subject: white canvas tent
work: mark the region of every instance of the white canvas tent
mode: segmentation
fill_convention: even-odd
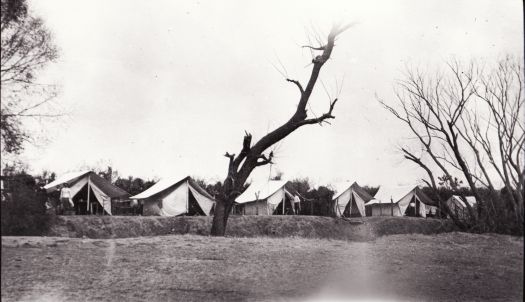
[[[264,181],[252,183],[236,200],[236,204],[237,212],[244,215],[262,215],[285,214],[290,214],[290,209],[293,214],[295,211],[295,205],[293,196],[285,189],[286,181],[279,180],[281,181]]]
[[[365,204],[367,211],[367,216],[405,216],[409,207],[413,210],[412,216],[426,217],[428,212],[432,209],[435,211],[432,200],[429,199],[418,186],[401,186],[393,187],[381,186],[373,199]]]
[[[463,198],[457,195],[452,195],[446,202],[447,205],[452,212],[455,213],[458,218],[465,218],[468,214],[468,210],[466,204],[467,202],[473,209],[477,204],[477,202],[474,196],[467,196],[463,197]]]
[[[215,202],[212,196],[211,196],[190,177],[188,176],[182,179],[166,178],[161,180],[151,187],[139,194],[131,197],[131,199],[141,202],[143,206],[143,215],[177,216],[180,215],[204,215],[208,216],[212,214],[213,206]]]
[[[341,183],[336,183],[331,185],[333,190],[334,190],[333,203],[335,215],[338,217],[344,216],[345,217],[362,217],[366,216],[365,209],[365,203],[370,201],[374,199],[374,198],[361,188],[356,182],[352,183],[348,182],[343,182]]]
[[[86,203],[86,208],[76,209],[77,211],[82,210],[81,213],[92,214],[96,211],[94,206],[98,203],[103,210],[102,213],[112,215],[112,201],[119,200],[129,197],[129,193],[110,183],[110,182],[91,171],[83,171],[79,172],[73,172],[65,174],[59,177],[52,182],[42,187],[49,193],[59,191],[65,183],[69,186],[72,198],[76,206],[81,197]]]

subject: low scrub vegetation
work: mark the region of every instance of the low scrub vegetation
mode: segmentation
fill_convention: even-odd
[[[1,235],[28,235],[32,236],[39,235],[43,235],[48,229],[53,219],[51,215],[46,213],[45,204],[47,198],[45,192],[40,187],[32,176],[24,173],[17,173],[19,174],[3,177],[4,183],[7,187],[2,193],[1,210]]]

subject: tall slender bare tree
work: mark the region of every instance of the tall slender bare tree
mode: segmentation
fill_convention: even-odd
[[[309,80],[305,88],[298,80],[292,79],[287,79],[287,81],[297,86],[299,93],[299,102],[295,112],[287,122],[264,136],[254,144],[252,144],[252,135],[246,132],[242,144],[242,148],[238,154],[231,154],[226,152],[225,156],[229,159],[228,172],[221,191],[216,197],[216,204],[211,232],[215,236],[222,236],[225,234],[227,222],[235,199],[240,195],[242,188],[252,171],[257,167],[272,163],[273,156],[273,152],[265,153],[269,148],[286,137],[291,133],[304,125],[321,124],[329,120],[334,118],[333,111],[337,101],[337,98],[330,102],[327,112],[317,117],[309,118],[307,112],[307,105],[313,90],[317,82],[322,66],[329,60],[334,48],[334,43],[338,35],[348,29],[351,25],[335,25],[332,28],[324,45],[316,46],[308,45],[309,48],[320,53],[312,59],[312,68]]]

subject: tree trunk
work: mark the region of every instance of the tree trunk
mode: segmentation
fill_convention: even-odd
[[[225,206],[225,202],[221,200],[217,200],[214,213],[213,221],[210,235],[213,236],[223,236],[225,235],[227,220],[229,216],[229,211],[226,211],[228,207]]]

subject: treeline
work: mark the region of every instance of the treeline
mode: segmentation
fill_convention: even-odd
[[[49,225],[52,215],[46,215],[46,209],[47,193],[41,188],[55,179],[57,174],[47,171],[35,176],[28,174],[25,170],[14,167],[5,167],[1,177],[3,181],[1,226],[3,235],[42,235]],[[332,199],[334,192],[330,185],[314,188],[308,178],[297,178],[288,182],[286,187],[289,192],[301,198],[299,215],[334,216]],[[521,234],[522,226],[514,224],[511,196],[505,189],[498,191],[496,195],[488,189],[480,188],[478,193],[494,214],[487,229],[500,233],[509,234]],[[139,194],[156,183],[157,179],[144,179],[132,176],[124,177],[119,176],[117,171],[109,167],[105,169],[92,169],[99,175],[132,195]],[[444,182],[436,189],[427,186],[422,188],[425,194],[443,209],[442,217],[447,217],[445,202],[453,195],[472,196],[471,189],[458,184],[453,188]],[[193,177],[198,184],[213,196],[217,195],[222,188],[222,182],[208,182],[202,178]],[[373,197],[380,187],[366,186],[362,188]],[[468,231],[483,232],[483,229],[464,229]],[[244,188],[248,187],[248,183]]]

